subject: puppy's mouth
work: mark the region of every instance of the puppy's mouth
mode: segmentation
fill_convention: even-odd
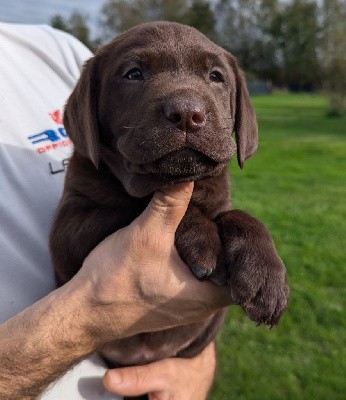
[[[216,175],[222,168],[226,164],[217,162],[197,151],[192,149],[181,149],[170,153],[152,162],[143,164],[135,164],[126,160],[126,166],[128,170],[136,174],[155,175],[168,181],[177,182],[188,180],[192,180],[204,178]]]

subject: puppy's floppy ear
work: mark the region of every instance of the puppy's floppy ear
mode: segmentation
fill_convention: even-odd
[[[76,151],[85,157],[89,158],[97,168],[99,163],[99,134],[96,102],[98,97],[97,82],[97,76],[95,73],[95,58],[93,57],[85,63],[81,76],[67,102],[64,113],[64,125],[66,130],[74,145]]]
[[[236,137],[237,147],[237,152],[238,164],[240,168],[243,168],[244,162],[256,152],[258,145],[258,130],[255,112],[251,103],[244,76],[234,57],[228,54],[228,57],[235,77],[236,87],[235,104],[230,104],[233,110],[235,107],[234,124],[234,129]]]

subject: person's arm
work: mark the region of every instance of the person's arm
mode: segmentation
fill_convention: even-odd
[[[107,371],[104,377],[104,385],[110,391],[122,396],[137,396],[149,393],[149,400],[205,400],[211,387],[215,373],[216,365],[215,345],[212,341],[199,355],[191,359],[171,358],[151,363],[147,365],[122,368]]]
[[[80,272],[69,282],[0,326],[0,399],[34,399],[53,381],[78,361],[101,347],[109,341],[147,331],[159,330],[196,321],[209,315],[217,309],[231,303],[231,297],[227,289],[216,286],[208,282],[199,282],[180,259],[174,246],[174,237],[175,231],[186,210],[193,188],[193,184],[180,184],[164,192],[157,192],[146,210],[129,226],[111,235],[95,248],[86,259]]]
[[[34,399],[53,381],[61,375],[75,363],[93,351],[96,345],[86,331],[88,324],[82,308],[85,301],[85,295],[82,290],[78,291],[67,286],[58,289],[0,326],[0,399]]]

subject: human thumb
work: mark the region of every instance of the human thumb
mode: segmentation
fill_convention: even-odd
[[[159,363],[154,362],[150,364],[146,365],[113,369],[107,371],[103,378],[103,383],[107,390],[113,393],[124,396],[137,396],[152,392],[159,393],[165,389],[165,380],[162,376],[164,373]],[[165,398],[164,393],[161,394],[160,398]]]
[[[176,184],[166,188],[156,191],[146,209],[139,218],[138,222],[148,230],[154,232],[160,231],[164,233],[174,234],[187,209],[192,195],[194,184],[193,182],[186,182],[184,183]]]

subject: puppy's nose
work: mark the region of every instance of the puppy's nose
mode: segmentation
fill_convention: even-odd
[[[170,123],[174,125],[179,129],[184,131],[193,130],[197,130],[201,128],[205,125],[206,121],[206,117],[205,108],[202,102],[196,100],[184,99],[174,99],[166,103],[164,107],[164,112],[165,116]]]

